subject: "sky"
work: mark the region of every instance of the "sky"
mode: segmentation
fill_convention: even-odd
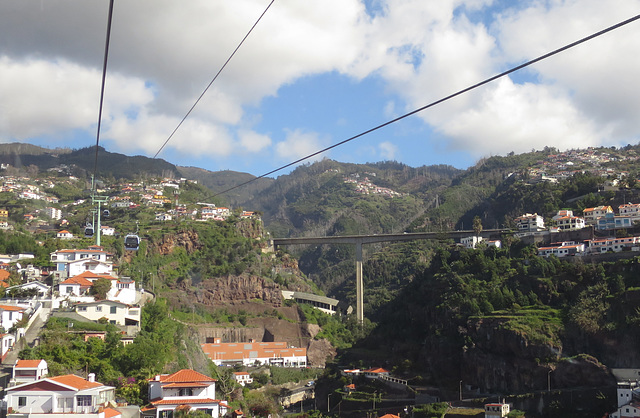
[[[112,152],[161,158],[174,164],[199,167],[212,171],[229,170],[261,175],[382,124],[520,64],[639,14],[640,0],[519,1],[497,0],[275,0],[223,71],[163,149],[165,142],[272,0],[115,0],[105,90],[100,145]],[[446,164],[465,169],[485,157],[540,150],[547,146],[566,149],[637,144],[640,132],[637,116],[640,112],[640,21],[636,21],[593,40],[314,157],[357,163],[393,160],[412,166]],[[109,0],[0,0],[0,143],[23,142],[49,147],[83,148],[95,145]],[[271,175],[286,174],[292,167]]]

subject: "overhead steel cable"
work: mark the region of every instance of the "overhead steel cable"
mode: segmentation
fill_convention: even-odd
[[[557,49],[517,66],[442,98],[382,124],[320,150],[287,164],[225,190],[214,194],[210,197],[215,197],[224,194],[282,170],[349,142],[425,110],[489,83],[514,72],[546,59],[602,35],[640,19],[640,14],[635,16],[607,28]]]
[[[103,64],[100,99],[99,104],[98,121],[96,139],[96,146],[94,164],[94,172],[92,186],[92,195],[95,194],[95,180],[97,177],[98,155],[100,136],[101,124],[106,78],[108,58],[110,39],[113,12],[114,0],[110,0],[106,36]]]
[[[164,148],[194,109],[230,61],[263,17],[274,2],[276,0],[272,0],[247,33],[213,78],[188,111],[157,152],[155,154],[152,158],[156,158],[159,154]]]

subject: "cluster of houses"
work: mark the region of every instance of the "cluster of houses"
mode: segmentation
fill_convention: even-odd
[[[10,274],[8,270],[0,268],[0,286],[5,287],[8,296],[0,306],[0,359],[4,360],[16,341],[24,335],[26,329],[37,317],[49,313],[43,307],[45,302],[60,316],[78,316],[87,321],[103,321],[116,325],[124,334],[123,339],[125,343],[130,342],[139,331],[141,318],[141,306],[143,302],[144,289],[136,289],[135,281],[127,277],[120,277],[114,273],[112,255],[99,246],[91,246],[85,249],[62,249],[51,253],[50,260],[55,266],[53,271],[45,272],[30,265],[22,269],[23,283],[11,286],[6,282]],[[98,301],[91,288],[100,280],[110,285],[103,288],[107,291]],[[45,284],[45,274],[52,285]],[[94,333],[96,337],[105,338],[99,333]],[[8,268],[9,264],[3,263],[1,267]]]
[[[229,365],[260,366],[264,365],[273,366],[299,368],[303,368],[307,366],[307,352],[306,348],[301,348],[291,347],[285,342],[259,342],[251,341],[246,343],[242,342],[230,343],[222,343],[219,338],[215,338],[213,343],[205,343],[201,345],[203,351],[213,363],[219,366]]]
[[[624,161],[629,162],[637,161],[640,157],[632,150],[625,151],[624,154],[619,154],[615,155],[605,149],[595,149],[590,147],[586,149],[574,150],[549,154],[543,159],[534,164],[527,172],[528,181],[532,183],[540,181],[546,181],[554,183],[572,177],[574,174],[587,172],[593,175],[611,179],[605,180],[605,187],[618,187],[619,178],[628,177],[628,173],[619,171],[612,167],[605,166]]]
[[[362,194],[374,194],[381,195],[385,197],[398,197],[403,195],[391,189],[375,185],[367,176],[360,180],[360,175],[356,173],[344,178],[344,183],[351,184],[355,184],[355,191]],[[366,173],[370,175],[375,175],[370,173]]]
[[[119,418],[131,416],[122,403],[116,402],[115,387],[96,382],[94,374],[89,373],[86,378],[71,374],[53,377],[49,377],[46,360],[18,360],[14,365],[11,379],[5,393],[6,416],[10,418],[42,418],[72,414],[86,418]],[[216,398],[216,384],[217,380],[190,369],[183,369],[171,374],[156,375],[148,381],[148,390],[149,404],[136,411],[135,416],[154,418],[171,418],[174,412],[180,410],[186,412],[201,411],[214,418],[225,416],[230,408],[225,401]]]

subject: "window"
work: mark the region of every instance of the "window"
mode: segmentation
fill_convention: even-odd
[[[179,390],[179,396],[193,396],[192,388],[182,388],[180,389]]]
[[[66,288],[66,292],[67,294],[71,294],[73,292],[73,288],[71,286],[67,286]]]
[[[116,314],[117,312],[117,307],[115,306],[111,306],[110,309],[110,313],[112,314]]]
[[[82,311],[83,312],[87,311],[87,307],[85,306],[79,306],[78,309],[78,311]]]
[[[90,395],[78,395],[77,398],[77,406],[91,406],[92,402],[91,404],[92,396]]]
[[[102,312],[102,306],[96,306],[95,309],[96,312]]]
[[[26,399],[28,399],[24,396],[20,396],[19,398],[18,396],[18,406],[21,407],[26,405]]]

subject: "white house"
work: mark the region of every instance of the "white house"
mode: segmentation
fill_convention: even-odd
[[[15,343],[16,337],[14,334],[0,334],[0,358],[3,362],[8,353],[11,349]]]
[[[485,418],[502,418],[507,417],[510,412],[510,404],[504,403],[495,403],[485,404]]]
[[[624,216],[628,216],[632,218],[633,220],[637,220],[640,219],[640,204],[629,203],[627,204],[619,205],[618,210],[619,215]]]
[[[74,237],[74,235],[70,232],[66,230],[61,230],[56,234],[56,238],[63,239],[73,239]]]
[[[8,411],[7,418],[43,418],[57,416],[61,414],[79,414],[83,418],[106,418],[103,410],[115,397],[115,388],[96,382],[93,373],[87,379],[74,375],[68,375],[46,378],[21,384],[6,389],[6,394],[5,398]]]
[[[515,219],[517,226],[519,232],[536,232],[541,231],[545,229],[543,217],[536,213],[532,214],[527,213]]]
[[[106,236],[111,236],[115,235],[115,228],[108,226],[102,225],[101,228],[101,235]]]
[[[460,239],[460,242],[465,248],[474,249],[476,246],[478,244],[484,240],[483,237],[479,236],[470,236],[468,237],[464,237]]]
[[[225,416],[229,408],[224,401],[216,399],[215,392],[215,386],[216,380],[190,369],[184,369],[169,375],[158,375],[149,380],[148,394],[152,406],[141,411],[144,416],[152,416],[156,418],[172,418],[174,410],[179,407],[184,408],[188,411],[199,410],[215,418]]]
[[[583,210],[583,216],[585,220],[585,223],[589,225],[593,225],[597,223],[598,218],[603,217],[608,213],[613,213],[613,210],[611,206],[596,206],[598,207],[587,208]]]
[[[618,238],[608,237],[610,238],[605,238],[590,240],[586,241],[588,245],[588,252],[593,253],[620,252],[626,250],[633,250],[639,246],[640,246],[640,237],[630,237]]]
[[[45,208],[45,214],[49,217],[53,219],[59,220],[62,218],[62,214],[61,210],[53,207],[49,207]]]
[[[83,303],[79,303],[74,306],[76,313],[91,321],[97,321],[104,318],[111,324],[125,326],[139,326],[141,317],[141,308],[136,306],[131,306],[117,301],[105,300],[97,301]]]
[[[582,256],[585,252],[585,244],[581,243],[577,244],[573,242],[562,242],[552,246],[542,247],[538,248],[538,255],[546,258],[552,255],[554,255],[560,258],[568,256]]]
[[[609,414],[609,418],[633,418],[640,417],[640,404],[637,400],[633,400],[638,396],[638,382],[634,381],[628,381],[624,382],[618,382],[617,391],[617,403],[618,407],[617,410]]]
[[[25,312],[25,308],[19,306],[13,305],[0,305],[0,326],[6,331],[13,327],[14,325],[22,319]]]
[[[67,278],[75,276],[85,271],[89,271],[99,274],[108,274],[112,273],[112,255],[99,246],[92,246],[87,249],[67,249],[59,250],[50,254],[50,261],[56,265],[56,269],[54,273],[54,281],[59,282]]]
[[[576,230],[581,229],[585,227],[585,221],[583,218],[574,216],[561,216],[554,219],[555,223],[560,230]]]
[[[17,360],[17,361],[12,370],[11,386],[28,382],[36,381],[47,377],[48,373],[48,366],[45,360],[40,359],[38,360]]]
[[[8,287],[6,290],[7,293],[10,294],[15,291],[25,291],[29,290],[34,289],[40,297],[44,297],[49,293],[50,287],[47,285],[39,281],[30,281],[32,282],[25,283],[18,285]]]
[[[253,382],[253,378],[251,376],[248,372],[234,372],[233,374],[235,379],[241,386],[245,386],[246,384],[250,384]]]

